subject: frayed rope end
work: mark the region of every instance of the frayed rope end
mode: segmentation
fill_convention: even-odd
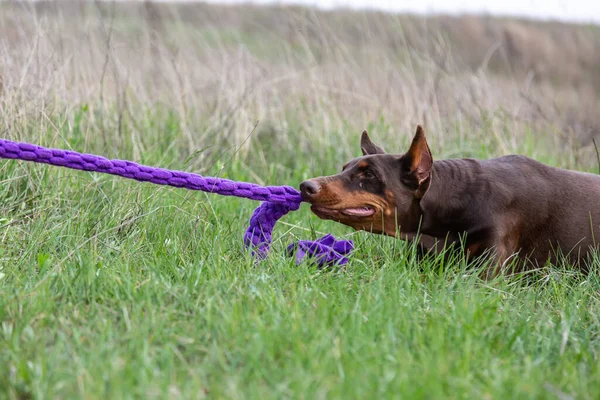
[[[299,265],[304,259],[308,257],[315,260],[320,267],[332,265],[344,265],[348,263],[348,259],[346,256],[350,254],[354,249],[354,243],[349,240],[336,240],[333,235],[328,234],[315,241],[302,240],[289,245],[286,250],[287,255],[291,257],[295,254],[296,262]]]

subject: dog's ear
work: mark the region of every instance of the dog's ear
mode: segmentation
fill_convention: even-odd
[[[380,147],[374,144],[371,140],[366,130],[365,129],[362,133],[361,138],[361,142],[360,142],[363,155],[383,154],[387,154],[386,153],[383,148]]]
[[[433,158],[431,152],[427,143],[424,131],[421,125],[417,125],[417,130],[409,150],[401,159],[402,165],[402,172],[403,180],[408,186],[413,188],[417,191],[417,195],[424,195],[428,187],[433,166]]]

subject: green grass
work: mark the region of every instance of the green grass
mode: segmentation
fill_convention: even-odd
[[[240,240],[256,202],[142,184],[109,176],[4,160],[0,162],[0,322],[0,387],[4,398],[414,398],[598,398],[600,392],[598,295],[600,278],[595,272],[586,278],[555,268],[528,280],[505,279],[484,283],[459,260],[447,265],[436,259],[418,264],[410,247],[390,238],[359,233],[312,216],[306,206],[279,222],[272,254],[256,266]],[[267,153],[263,169],[247,160],[217,154],[203,173],[251,181],[255,173],[268,184],[297,184],[308,176],[337,171],[345,157],[334,145],[299,158],[290,147]],[[358,249],[346,267],[319,270],[308,262],[297,266],[283,254],[286,245],[297,239],[315,238],[326,232],[354,239]],[[187,168],[175,145],[157,137],[167,130],[176,141],[180,134],[168,129],[170,118],[158,117],[148,129],[143,159],[145,163],[175,168]],[[75,149],[101,153],[108,151],[103,137],[59,124]],[[31,132],[26,138],[59,147],[68,147],[60,138]],[[133,143],[123,140],[110,147],[111,154],[133,155]],[[465,146],[485,157],[476,139]]]

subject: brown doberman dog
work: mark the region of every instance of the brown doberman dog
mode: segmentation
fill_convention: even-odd
[[[600,239],[600,176],[551,167],[524,156],[510,155],[489,160],[457,159],[434,161],[422,127],[418,126],[409,151],[402,155],[386,154],[384,150],[371,141],[366,131],[362,132],[361,145],[363,156],[344,165],[342,172],[336,175],[311,179],[301,183],[300,188],[303,199],[311,204],[311,210],[320,218],[333,220],[357,229],[418,241],[419,245],[430,251],[438,252],[445,248],[463,244],[469,260],[489,254],[494,260],[485,274],[488,278],[495,276],[518,255],[519,270],[543,265],[564,256],[583,271],[589,271],[584,260]]]

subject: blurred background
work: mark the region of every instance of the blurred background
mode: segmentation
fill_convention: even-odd
[[[563,0],[515,0],[493,1],[469,0],[423,0],[418,2],[407,0],[207,0],[208,3],[227,4],[241,4],[245,3],[260,4],[301,5],[330,10],[338,8],[345,8],[357,10],[375,10],[400,13],[433,14],[449,14],[454,15],[465,14],[487,14],[497,16],[524,17],[536,19],[552,19],[575,22],[600,22],[600,4],[582,0],[567,1]]]
[[[336,163],[358,154],[358,134],[367,127],[388,150],[403,151],[417,123],[424,123],[435,157],[487,157],[510,153],[523,153],[562,167],[596,170],[598,163],[593,141],[600,136],[600,2],[497,1],[483,4],[471,0],[415,2],[336,0],[257,1],[249,3],[227,0],[207,3],[128,1],[0,2],[0,126],[4,136],[64,147],[156,163],[162,160],[151,154],[170,155],[166,160],[187,160],[185,167],[206,174],[221,160],[236,156],[250,168],[276,164],[284,170],[305,166],[316,174],[332,172],[331,165],[321,166],[324,158]]]

